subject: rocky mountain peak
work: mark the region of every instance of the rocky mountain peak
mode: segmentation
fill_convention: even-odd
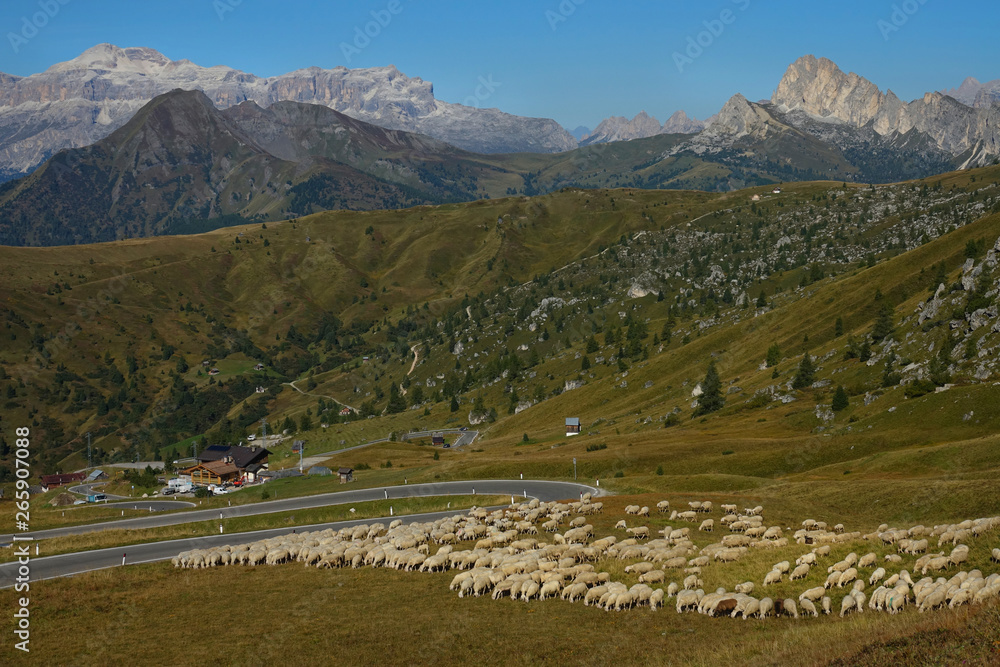
[[[890,91],[883,93],[870,81],[854,73],[844,73],[830,60],[809,55],[803,57],[791,64],[771,99],[780,112],[802,111],[816,118],[839,121],[856,128],[872,127],[879,135],[906,134],[914,129],[930,138],[937,147],[956,157],[968,151],[974,151],[967,164],[979,164],[988,161],[1000,151],[997,122],[997,112],[988,107],[973,109],[942,93],[929,93],[907,104]],[[967,94],[977,85],[968,80]]]
[[[664,123],[661,129],[661,133],[678,134],[693,134],[699,132],[705,128],[708,123],[688,116],[684,110],[678,110]]]
[[[653,136],[660,132],[661,125],[658,120],[650,116],[643,110],[630,120],[622,116],[613,116],[604,120],[588,135],[583,138],[583,143],[595,143],[628,140]]]
[[[705,123],[689,117],[684,111],[676,112],[663,124],[643,110],[631,119],[620,116],[612,116],[601,122],[593,131],[586,134],[581,138],[581,145],[618,141],[622,141],[649,137],[664,133],[679,134],[694,134],[704,129]]]
[[[873,83],[854,73],[845,73],[831,60],[808,55],[800,58],[790,65],[770,100],[783,111],[801,110],[818,117],[826,118],[832,116],[856,126],[863,126],[875,118],[885,96]]]
[[[81,70],[102,71],[115,71],[146,74],[155,73],[173,62],[161,53],[151,48],[138,47],[122,48],[107,43],[103,43],[90,48],[72,60],[56,64],[45,70],[50,73],[72,72]]]
[[[982,83],[973,77],[967,77],[958,88],[941,90],[943,94],[947,95],[970,107],[985,109],[1000,101],[1000,79]]]

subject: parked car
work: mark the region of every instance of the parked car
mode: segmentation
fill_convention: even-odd
[[[459,429],[462,432],[468,431],[468,427],[464,426]]]
[[[175,494],[177,490],[173,487],[168,486],[161,491],[162,495],[170,495]]]

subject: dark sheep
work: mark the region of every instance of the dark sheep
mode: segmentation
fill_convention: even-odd
[[[715,607],[713,616],[724,616],[729,614],[736,609],[738,603],[736,599],[730,598],[719,601]]]

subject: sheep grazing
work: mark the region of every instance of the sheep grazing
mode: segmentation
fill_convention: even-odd
[[[841,618],[848,614],[853,610],[856,610],[856,600],[853,595],[848,594],[842,599],[840,615]]]
[[[782,582],[783,573],[778,570],[772,570],[766,574],[763,581],[763,585],[767,586],[771,585]]]
[[[625,567],[624,570],[627,573],[634,573],[643,574],[654,570],[654,564],[647,562],[640,562]]]
[[[664,582],[665,574],[663,570],[652,570],[639,576],[639,583],[660,583]]]
[[[730,597],[718,601],[709,611],[709,616],[729,616],[734,613],[738,605],[738,600]]]
[[[698,531],[709,532],[714,532],[714,519],[708,519],[703,521],[699,527]]]
[[[670,509],[670,504],[668,500],[659,501],[656,505],[658,512],[662,514],[668,512]]]
[[[648,527],[644,526],[639,526],[635,527],[626,529],[626,531],[634,536],[638,539],[648,539],[650,535]]]
[[[804,614],[810,614],[814,617],[818,617],[819,613],[816,608],[813,602],[807,599],[800,599],[799,606]]]
[[[807,577],[811,567],[807,564],[801,564],[794,569],[789,576],[790,580],[798,580],[803,579]]]
[[[736,530],[716,543],[698,549],[690,538],[694,529],[665,527],[657,540],[646,526],[627,528],[624,519],[618,525],[632,536],[620,541],[613,535],[594,540],[594,527],[583,518],[594,504],[587,501],[565,503],[531,501],[500,510],[480,509],[426,523],[371,524],[278,536],[244,544],[182,551],[170,560],[174,567],[193,568],[272,565],[295,562],[322,569],[372,566],[414,572],[455,572],[448,587],[460,597],[478,596],[525,601],[557,599],[599,606],[606,611],[623,611],[646,605],[655,612],[667,597],[676,598],[677,612],[696,611],[712,616],[753,618],[831,615],[833,603],[825,593],[834,586],[849,589],[841,601],[841,617],[867,610],[896,614],[912,603],[922,612],[996,601],[1000,596],[1000,575],[957,569],[969,560],[970,548],[963,542],[985,536],[1000,526],[1000,517],[964,521],[957,524],[899,530],[883,526],[873,534],[828,532],[824,523],[808,519],[794,537],[798,541],[825,542],[795,560],[776,563],[764,577],[763,586],[779,584],[786,573],[794,581],[806,579],[819,558],[829,555],[833,544],[874,540],[917,558],[914,571],[926,575],[916,583],[906,569],[889,575],[874,552],[859,556],[853,552],[829,568],[825,585],[807,589],[795,599],[754,599],[755,582],[740,583],[731,594],[723,587],[706,596],[700,575],[713,561],[734,562],[753,549],[788,545],[779,527],[764,528],[759,507],[737,516],[726,505],[720,523]],[[596,569],[609,558],[629,562],[623,569],[639,579],[632,587],[611,580],[612,574]],[[649,584],[665,583],[667,570],[683,570],[685,579],[655,590]],[[688,520],[698,512],[712,511],[710,502],[692,503],[692,510],[674,515]],[[951,552],[926,553],[929,538],[953,545]],[[527,536],[539,534],[536,525],[553,527],[549,542]],[[953,570],[952,578],[926,576],[928,572]],[[884,563],[901,563],[903,556],[889,553]],[[642,516],[649,508],[630,506],[630,514]],[[1000,563],[1000,548],[992,549],[992,560]],[[715,524],[709,518],[701,523],[701,532]],[[568,522],[568,529],[560,535],[557,527]],[[871,568],[871,576],[859,575],[859,571]],[[664,514],[669,504],[656,506]],[[866,596],[866,586],[878,587]]]

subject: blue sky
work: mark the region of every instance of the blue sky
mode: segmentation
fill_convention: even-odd
[[[553,118],[571,129],[580,124],[592,127],[608,115],[633,115],[643,109],[662,120],[679,108],[702,119],[716,111],[737,91],[754,100],[769,96],[792,60],[809,53],[826,57],[909,100],[928,91],[959,85],[967,75],[984,80],[1000,78],[1000,43],[995,34],[1000,12],[995,2],[926,0],[851,0],[808,2],[777,0],[719,0],[643,2],[624,0],[507,0],[503,2],[464,2],[424,0],[285,1],[247,0],[177,0],[141,3],[130,0],[4,0],[0,7],[0,71],[25,76],[74,57],[96,43],[153,47],[173,59],[187,58],[203,66],[223,64],[265,77],[309,66],[367,67],[394,64],[404,73],[433,82],[437,98],[460,103],[474,95],[482,77],[498,84],[481,104],[521,115]],[[354,40],[367,27],[374,38]],[[691,39],[703,43],[686,54]]]

